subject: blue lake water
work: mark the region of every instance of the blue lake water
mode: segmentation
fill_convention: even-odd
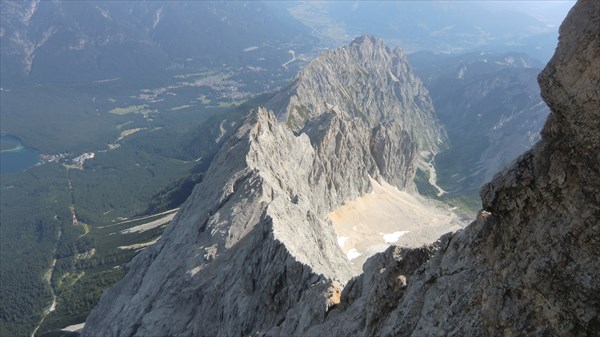
[[[0,135],[0,141],[16,145],[15,149],[0,151],[0,173],[11,173],[23,171],[33,166],[41,160],[39,154],[35,149],[29,148],[24,146],[19,139],[8,135]]]

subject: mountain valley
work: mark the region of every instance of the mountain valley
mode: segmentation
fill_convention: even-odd
[[[409,55],[409,59],[419,77],[423,78],[430,91],[437,115],[444,126],[448,136],[447,147],[436,156],[435,161],[440,186],[450,195],[463,193],[477,197],[480,187],[524,151],[534,145],[539,139],[539,133],[549,112],[548,107],[539,95],[539,88],[536,78],[543,65],[524,54],[509,53],[505,54],[488,53],[466,54],[456,56],[420,52]]]

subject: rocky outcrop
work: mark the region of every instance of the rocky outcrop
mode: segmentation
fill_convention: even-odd
[[[348,131],[355,132],[365,132],[361,142],[369,142],[374,162],[382,178],[401,189],[414,190],[413,180],[420,152],[436,153],[440,144],[445,138],[445,134],[436,119],[429,93],[421,81],[412,71],[402,50],[398,48],[392,51],[381,40],[371,36],[363,36],[356,39],[349,45],[325,52],[309,63],[289,86],[275,95],[265,105],[276,113],[277,118],[296,132],[305,132],[313,126],[323,123],[329,123],[329,115],[333,113],[337,115],[339,120],[354,120]],[[339,145],[344,143],[338,138]],[[313,125],[307,129],[307,123]]]
[[[600,242],[600,37],[600,3],[593,1],[579,1],[561,26],[559,43],[556,53],[539,77],[542,94],[552,111],[542,133],[542,140],[481,190],[484,207],[476,221],[464,230],[443,238],[429,249],[437,250],[427,262],[413,257],[422,253],[414,250],[402,252],[392,249],[372,260],[362,276],[350,282],[342,294],[340,308],[330,312],[326,323],[309,329],[308,336],[324,330],[333,335],[432,336],[597,336],[600,330],[600,252],[597,248]]]
[[[323,214],[344,202],[369,191],[369,176],[383,176],[377,153],[385,160],[395,153],[384,146],[373,146],[373,135],[380,132],[380,140],[392,136],[386,131],[373,131],[372,126],[339,107],[309,119],[295,134],[263,108],[250,115],[218,154],[206,175],[157,244],[140,253],[130,264],[128,275],[106,294],[87,320],[83,336],[324,335],[465,336],[493,335],[514,336],[593,336],[599,331],[600,256],[599,245],[600,189],[599,89],[600,55],[598,35],[600,3],[584,0],[576,5],[563,25],[557,53],[540,77],[540,85],[552,112],[539,143],[482,190],[483,208],[475,222],[460,232],[443,236],[435,243],[418,249],[392,247],[367,261],[362,275],[347,282],[351,271]]]
[[[314,165],[321,166],[307,135],[295,136],[264,109],[250,115],[217,156],[202,182],[198,185],[160,241],[137,256],[130,264],[128,274],[119,284],[104,295],[103,300],[88,320],[84,334],[95,336],[235,335],[247,334],[262,328],[277,325],[285,318],[287,312],[308,296],[322,294],[319,310],[326,310],[328,298],[324,295],[332,283],[322,284],[325,279],[347,279],[350,275],[348,262],[337,246],[331,227],[317,216],[319,208],[329,207],[324,203],[318,204],[312,195],[322,195],[325,189],[325,175],[310,177]],[[342,199],[365,191],[367,186],[358,186],[356,190],[336,191],[334,187],[328,191]],[[311,316],[320,314],[317,310],[307,312],[298,330],[313,322]],[[355,173],[348,172],[347,179]],[[306,183],[310,178],[313,184]]]
[[[85,336],[243,335],[267,331],[276,334],[298,334],[323,321],[328,310],[338,303],[342,286],[354,273],[346,256],[341,250],[327,214],[347,201],[364,195],[371,190],[371,179],[390,182],[401,188],[411,188],[417,154],[421,148],[413,125],[403,125],[398,111],[377,111],[387,118],[366,121],[336,105],[309,117],[295,133],[286,123],[279,123],[272,112],[260,108],[245,119],[216,156],[208,171],[159,241],[132,260],[127,276],[104,295],[86,322]],[[431,110],[416,111],[414,116],[404,116],[405,121],[431,115]]]
[[[300,130],[308,120],[329,110],[333,107],[337,107],[351,117],[358,117],[368,125],[374,127],[394,121],[403,126],[403,129],[421,149],[435,152],[445,136],[437,122],[429,93],[421,81],[412,71],[405,55],[399,47],[391,51],[381,40],[371,36],[362,36],[352,41],[349,45],[325,52],[308,64],[288,87],[270,99],[266,106],[275,112],[279,120],[284,121],[294,130]]]

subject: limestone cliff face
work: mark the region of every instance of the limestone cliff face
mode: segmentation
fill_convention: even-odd
[[[315,214],[317,208],[307,202],[314,190],[323,190],[324,179],[315,178],[315,185],[305,184],[316,157],[307,135],[296,136],[277,123],[273,115],[261,110],[248,117],[218,155],[202,183],[198,185],[160,241],[137,256],[130,264],[127,276],[116,286],[105,294],[101,302],[88,319],[84,335],[95,336],[239,335],[276,325],[284,319],[287,312],[310,294],[323,294],[317,310],[306,315],[317,315],[327,307],[326,287],[321,284],[325,278],[347,279],[349,272],[348,263],[337,247],[332,229]],[[297,222],[281,221],[293,215]]]
[[[301,71],[296,78],[287,88],[276,95],[268,102],[267,107],[275,112],[279,120],[283,120],[294,130],[300,130],[309,119],[335,107],[352,117],[358,117],[371,127],[392,122],[398,122],[418,146],[423,150],[435,152],[445,136],[436,120],[432,102],[429,93],[421,81],[412,71],[402,50],[398,48],[392,50],[384,45],[383,41],[371,36],[363,36],[356,39],[346,46],[322,53]]]
[[[365,194],[371,189],[369,177],[380,178],[376,157],[372,152],[370,140],[373,131],[357,118],[349,119],[333,110],[308,123],[301,134],[295,135],[286,125],[279,123],[271,112],[261,108],[249,115],[214,160],[203,181],[197,186],[159,242],[132,259],[127,276],[103,295],[101,302],[87,320],[84,336],[155,336],[238,335],[276,329],[277,334],[298,334],[323,321],[327,311],[338,302],[342,286],[352,274],[349,262],[337,243],[335,234],[326,214],[346,201]]]
[[[427,251],[392,248],[380,256],[372,258],[364,274],[349,283],[342,294],[340,307],[330,312],[326,322],[308,331],[308,335],[327,330],[333,335],[434,336],[599,336],[600,329],[600,142],[600,3],[596,1],[579,1],[561,26],[559,43],[556,53],[539,77],[542,94],[552,111],[542,133],[542,140],[481,190],[484,207],[476,221],[464,230],[442,238]]]
[[[539,143],[482,189],[483,208],[476,221],[462,231],[442,236],[436,243],[417,249],[392,247],[366,261],[363,274],[348,281],[351,270],[324,215],[347,200],[369,192],[369,177],[384,178],[398,171],[389,164],[396,148],[404,146],[416,152],[419,144],[403,124],[407,142],[391,146],[388,140],[398,136],[386,119],[371,125],[339,105],[309,118],[294,132],[264,108],[250,114],[216,157],[203,181],[197,186],[159,242],[132,259],[127,276],[104,295],[86,322],[83,336],[320,335],[469,336],[594,336],[600,329],[598,313],[600,306],[600,126],[600,49],[599,44],[600,2],[580,1],[563,24],[557,53],[539,78],[543,94],[552,111]]]
[[[403,125],[403,121],[431,115],[431,111],[411,107],[414,117],[403,111],[385,111],[386,117],[372,122],[348,112],[346,107],[336,105],[309,116],[295,133],[288,124],[279,122],[273,113],[261,108],[249,114],[211,163],[211,167],[159,241],[132,260],[126,277],[107,292],[87,320],[84,336],[150,336],[245,335],[268,331],[277,334],[297,335],[322,322],[328,310],[338,303],[342,286],[354,273],[346,256],[341,250],[327,214],[347,201],[366,194],[371,188],[370,178],[387,181],[401,188],[411,188],[417,154],[421,147],[413,125]]]

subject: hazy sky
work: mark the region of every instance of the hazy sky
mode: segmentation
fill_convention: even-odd
[[[512,10],[524,13],[534,17],[546,23],[559,26],[576,1],[574,0],[565,1],[561,0],[547,1],[522,1],[506,0],[504,1],[480,1],[481,5],[490,9],[503,10]]]

